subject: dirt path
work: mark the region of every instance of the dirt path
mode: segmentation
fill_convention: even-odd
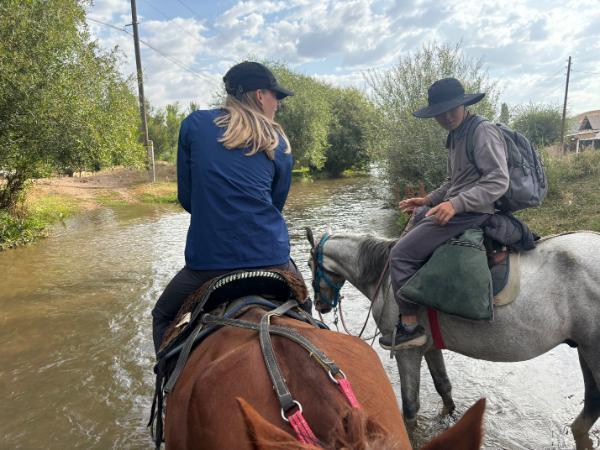
[[[103,203],[101,199],[109,197],[114,200],[130,203],[135,203],[139,201],[135,194],[148,189],[149,181],[148,173],[144,170],[124,168],[115,168],[95,173],[83,173],[81,177],[77,175],[71,177],[49,178],[34,180],[33,185],[28,194],[28,202],[34,202],[38,199],[50,195],[56,195],[72,197],[78,201],[82,208],[89,209],[97,207]],[[176,169],[174,165],[159,162],[156,167],[156,178],[158,183],[172,182],[176,181]]]

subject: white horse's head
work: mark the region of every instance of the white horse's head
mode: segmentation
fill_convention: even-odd
[[[324,253],[324,248],[325,244],[330,237],[330,231],[326,232],[316,244],[311,228],[307,226],[306,231],[307,239],[311,246],[310,259],[308,264],[311,270],[312,280],[312,285],[314,293],[314,305],[316,310],[322,313],[326,313],[338,305],[340,298],[340,291],[343,285],[346,280],[332,269],[331,265]]]

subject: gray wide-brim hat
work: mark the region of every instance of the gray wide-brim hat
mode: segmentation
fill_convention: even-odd
[[[420,118],[430,118],[451,110],[461,105],[469,106],[478,102],[485,96],[485,93],[469,94],[465,94],[462,84],[456,78],[444,78],[433,83],[428,90],[428,106],[413,112],[414,116]]]

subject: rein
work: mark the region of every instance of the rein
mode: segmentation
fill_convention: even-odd
[[[331,381],[335,383],[353,408],[361,407],[344,372],[328,356],[296,330],[288,327],[270,325],[271,317],[283,315],[289,310],[298,305],[297,300],[290,300],[264,315],[259,324],[243,320],[225,318],[207,314],[203,316],[202,322],[206,324],[233,326],[258,331],[261,349],[265,363],[281,408],[281,416],[283,420],[289,423],[295,431],[297,439],[304,444],[319,446],[320,442],[304,418],[302,405],[294,399],[279,368],[270,335],[275,334],[289,339],[303,347],[327,373]]]
[[[312,284],[315,295],[319,294],[322,301],[335,310],[339,310],[339,315],[344,329],[347,334],[351,336],[358,337],[365,341],[371,340],[371,346],[373,346],[375,338],[380,334],[379,328],[374,335],[366,338],[361,337],[365,330],[373,308],[373,301],[370,302],[370,306],[366,318],[359,334],[355,335],[347,328],[342,311],[341,301],[344,297],[340,295],[340,291],[345,281],[344,279],[341,283],[335,283],[327,274],[323,262],[324,255],[323,251],[325,242],[331,237],[327,231],[322,237],[315,249],[313,256],[313,260],[315,271]],[[390,256],[387,261],[383,270],[378,280],[373,298],[375,300],[379,292],[383,281],[388,271]],[[321,291],[320,284],[321,279],[332,289],[334,298],[330,299]],[[334,322],[337,328],[337,316]],[[381,314],[383,314],[385,307],[384,307]]]
[[[330,237],[329,233],[325,233],[319,242],[315,249],[315,253],[313,255],[313,260],[315,268],[315,273],[312,282],[312,284],[315,295],[319,294],[322,300],[334,309],[340,301],[340,291],[346,281],[344,280],[339,283],[335,283],[328,274],[327,274],[323,264],[323,251],[325,243]],[[333,298],[330,299],[321,292],[320,285],[321,279],[333,290]]]

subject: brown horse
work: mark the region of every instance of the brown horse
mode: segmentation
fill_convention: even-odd
[[[313,449],[317,447],[299,443],[292,434],[292,428],[282,419],[281,410],[265,365],[256,331],[231,327],[222,327],[207,338],[191,355],[174,389],[167,397],[165,425],[165,439],[167,450],[199,448],[208,449]],[[321,366],[299,345],[283,337],[273,336],[272,341],[279,366],[290,391],[303,408],[303,415],[324,448],[366,449],[370,448],[411,449],[401,413],[398,407],[395,394],[377,355],[371,348],[359,339],[346,335],[318,328],[287,317],[274,317],[272,324],[295,329],[331,358],[346,373],[362,409],[352,408]],[[464,419],[452,429],[432,442],[428,449],[454,448],[458,450],[479,448],[481,441],[481,422],[484,404],[479,404],[469,420]],[[239,318],[258,323],[266,311],[259,308],[252,308]]]

